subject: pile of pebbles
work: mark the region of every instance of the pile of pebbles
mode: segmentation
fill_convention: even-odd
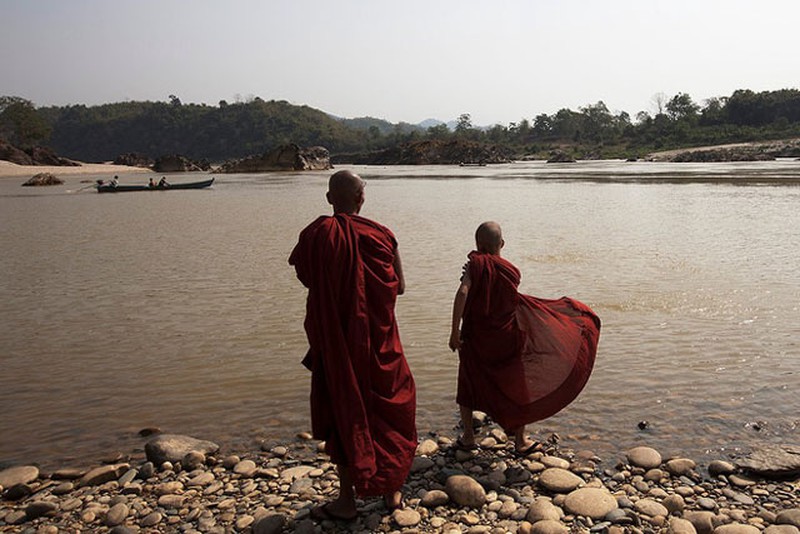
[[[357,520],[316,522],[309,517],[312,508],[333,498],[339,492],[335,468],[323,452],[324,446],[303,433],[293,442],[243,454],[221,455],[215,443],[169,434],[156,437],[145,446],[146,456],[113,458],[113,462],[90,469],[60,469],[46,474],[34,466],[20,466],[0,471],[0,531],[39,534],[76,532],[147,533],[151,532],[208,533],[250,532],[260,534],[287,532],[313,533],[326,531],[560,534],[570,532],[609,533],[639,533],[800,534],[800,479],[777,481],[747,476],[727,461],[715,460],[702,469],[690,458],[664,458],[654,449],[641,445],[625,452],[614,467],[602,467],[603,463],[593,452],[560,449],[554,435],[537,451],[525,457],[518,457],[504,432],[496,427],[487,432],[476,452],[458,449],[451,438],[432,434],[420,443],[404,492],[404,508],[389,512],[381,499],[360,500]]]

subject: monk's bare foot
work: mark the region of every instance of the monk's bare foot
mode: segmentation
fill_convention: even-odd
[[[319,521],[326,520],[340,520],[347,521],[355,519],[358,514],[355,506],[355,502],[345,499],[338,499],[316,507],[311,510],[311,517]]]
[[[456,441],[454,445],[456,449],[467,451],[474,451],[478,449],[478,447],[475,441],[474,436],[470,438],[463,435],[456,439]]]
[[[396,491],[396,492],[384,495],[384,500],[386,508],[391,511],[402,508],[403,506],[402,495],[400,491]]]

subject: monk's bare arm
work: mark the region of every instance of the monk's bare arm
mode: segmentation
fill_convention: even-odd
[[[405,283],[403,271],[402,267],[402,263],[398,249],[395,249],[395,257],[393,265],[394,269],[399,281],[398,288],[398,295],[403,295],[405,291]]]
[[[454,351],[460,348],[462,343],[461,336],[460,327],[471,282],[466,272],[454,297],[451,331],[449,345],[450,349]]]

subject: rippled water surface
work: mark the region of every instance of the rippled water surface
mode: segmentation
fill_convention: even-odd
[[[800,416],[800,161],[732,164],[669,164],[602,162],[561,165],[526,163],[484,167],[358,167],[368,182],[364,215],[391,226],[400,242],[409,290],[398,302],[401,336],[418,385],[418,422],[421,433],[434,429],[451,435],[458,416],[454,402],[457,362],[446,346],[453,293],[476,226],[489,218],[502,223],[507,244],[503,253],[523,271],[522,291],[548,298],[570,295],[591,305],[604,321],[593,378],[577,401],[560,414],[531,428],[539,436],[556,431],[567,445],[609,453],[641,443],[696,456],[728,454],[760,442],[797,441]],[[301,228],[325,212],[326,172],[219,176],[211,190],[100,195],[83,190],[78,177],[68,177],[65,186],[31,190],[6,177],[0,184],[0,463],[37,461],[46,465],[89,462],[113,450],[130,451],[143,445],[136,431],[149,426],[210,439],[232,448],[285,438],[308,428],[309,375],[299,363],[307,348],[302,326],[305,293],[286,261]],[[121,183],[144,182],[143,176],[121,176]],[[636,425],[644,419],[651,425],[642,433]],[[190,175],[171,177],[175,181],[196,179]]]

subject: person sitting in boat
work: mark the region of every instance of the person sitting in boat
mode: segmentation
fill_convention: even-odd
[[[158,187],[161,188],[166,188],[170,187],[170,185],[167,181],[164,175],[162,177],[158,183]]]
[[[118,176],[116,175],[109,181],[109,185],[112,187],[116,187],[118,184]]]
[[[151,177],[149,180],[148,187],[152,188],[156,188],[157,187],[157,183],[155,182],[154,178]]]

